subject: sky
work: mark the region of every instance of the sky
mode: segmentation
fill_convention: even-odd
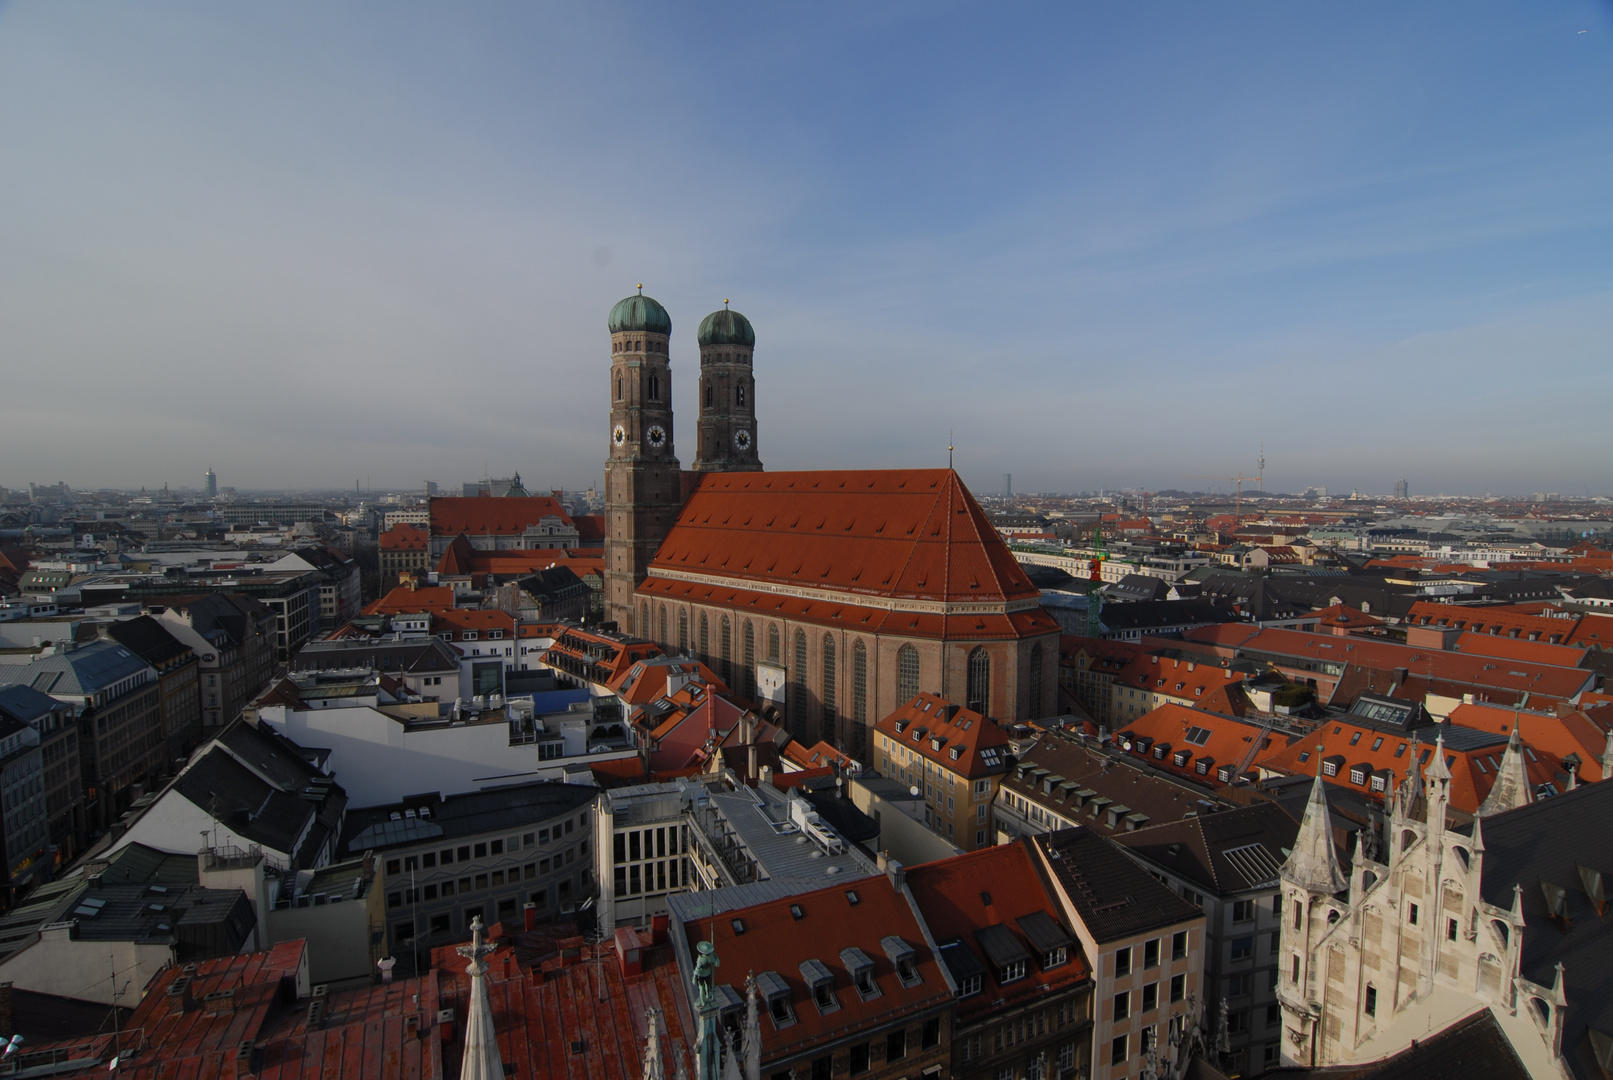
[[[0,0],[0,485],[198,486],[209,464],[227,487],[405,487],[519,473],[533,490],[600,483],[608,445],[609,307],[640,284],[670,311],[679,456],[692,463],[698,321],[727,299],[756,325],[757,447],[770,470],[944,465],[950,435],[964,480],[987,494],[1011,471],[1017,491],[1233,487],[1201,476],[1253,475],[1263,443],[1266,488],[1389,491],[1401,477],[1418,493],[1613,492],[1613,2],[1231,3],[498,3],[140,3]]]

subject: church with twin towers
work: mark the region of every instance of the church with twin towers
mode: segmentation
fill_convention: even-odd
[[[671,316],[641,289],[610,309],[609,451],[606,466],[605,615],[624,633],[657,642],[670,654],[698,657],[741,698],[758,699],[758,666],[784,673],[783,713],[792,736],[808,745],[820,739],[866,761],[873,724],[923,690],[1009,723],[1056,714],[1059,627],[1043,609],[1036,589],[952,468],[768,472],[760,460],[754,329],[746,317],[725,305],[699,322],[696,449],[690,469],[677,457],[672,403]]]

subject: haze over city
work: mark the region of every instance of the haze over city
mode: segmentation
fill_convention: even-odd
[[[208,464],[237,488],[400,486],[522,472],[535,489],[598,483],[605,451],[606,312],[640,283],[670,310],[676,407],[694,416],[694,326],[727,298],[756,325],[760,447],[770,469],[942,465],[952,430],[960,472],[978,488],[1011,471],[1020,490],[1209,487],[1186,474],[1252,474],[1264,440],[1267,488],[1387,491],[1403,476],[1420,492],[1606,494],[1613,296],[1608,4],[1434,4],[1337,8],[916,5],[479,5],[475,7],[0,3],[0,144],[7,147],[0,229],[0,327],[7,388],[0,405],[0,485],[195,486]]]

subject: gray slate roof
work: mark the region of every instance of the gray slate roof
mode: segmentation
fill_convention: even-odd
[[[1037,836],[1033,839],[1088,930],[1100,944],[1202,918],[1203,912],[1143,870],[1119,845],[1089,828],[1077,827]]]
[[[154,682],[156,674],[145,661],[125,647],[115,642],[102,640],[37,659],[25,666],[0,666],[0,683],[14,683],[28,685],[41,692],[55,696],[86,696],[98,693],[119,682],[143,671],[151,672]]]
[[[1613,921],[1598,914],[1582,883],[1579,867],[1601,872],[1605,879],[1613,876],[1613,783],[1585,784],[1575,790],[1483,819],[1482,896],[1491,904],[1511,908],[1514,885],[1520,886],[1525,924],[1521,975],[1546,987],[1554,984],[1556,964],[1563,964],[1567,1002],[1562,1052],[1576,1075],[1587,1080],[1603,1080],[1591,1052],[1588,1028],[1613,1034]],[[1542,882],[1564,889],[1568,908],[1567,923],[1554,923],[1547,907]]]

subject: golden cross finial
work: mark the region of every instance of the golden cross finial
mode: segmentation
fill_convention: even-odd
[[[727,309],[729,304],[729,298],[724,298],[723,302],[725,306],[725,309]]]
[[[643,284],[638,282],[637,288],[640,295],[642,295]]]

